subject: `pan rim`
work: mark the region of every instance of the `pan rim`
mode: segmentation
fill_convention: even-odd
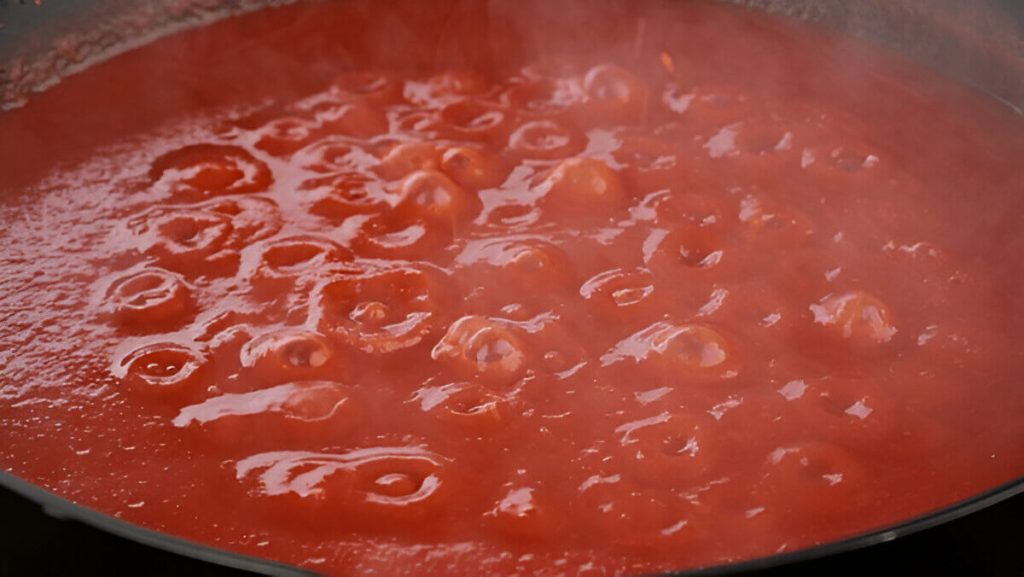
[[[8,471],[0,471],[0,487],[7,489],[39,505],[47,516],[60,520],[75,521],[125,539],[164,551],[225,567],[276,577],[313,577],[318,573],[279,562],[221,549],[141,526],[81,505],[23,479]],[[888,542],[960,519],[1024,493],[1024,475],[967,498],[905,520],[837,540],[792,551],[738,561],[653,574],[660,577],[728,577],[755,571],[793,565],[829,556],[858,550]]]

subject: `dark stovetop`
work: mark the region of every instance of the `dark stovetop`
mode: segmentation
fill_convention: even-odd
[[[908,575],[994,577],[1024,577],[1024,497],[1023,493],[1002,503],[955,521],[881,545],[786,567],[749,573],[748,577],[811,576],[848,577],[871,575]],[[146,575],[150,577],[246,576],[250,573],[223,568],[149,548],[73,522],[55,520],[44,515],[38,506],[4,489],[0,489],[0,577],[86,575]]]

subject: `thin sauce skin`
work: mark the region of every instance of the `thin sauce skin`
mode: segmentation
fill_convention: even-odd
[[[1022,351],[1021,119],[972,92],[872,48],[759,14],[705,3],[444,3],[356,1],[267,9],[157,41],[71,77],[0,120],[0,467],[76,502],[156,530],[330,574],[618,575],[703,566],[789,551],[857,534],[937,509],[1024,474]]]

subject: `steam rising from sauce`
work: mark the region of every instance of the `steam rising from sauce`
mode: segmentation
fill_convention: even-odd
[[[73,495],[127,519],[242,550],[339,571],[542,573],[591,569],[639,573],[767,554],[906,518],[1020,473],[1017,372],[1020,299],[1015,286],[1019,233],[979,239],[1013,202],[1020,128],[957,90],[864,48],[760,16],[704,4],[491,2],[353,2],[273,9],[173,37],[73,78],[0,122],[0,133],[25,137],[0,149],[0,172],[20,175],[0,210],[10,226],[0,233],[8,287],[0,299],[2,465],[50,487],[89,477],[103,490]],[[919,486],[921,466],[941,467],[948,475]],[[934,99],[963,114],[934,115]],[[1006,421],[1000,432],[977,426]]]

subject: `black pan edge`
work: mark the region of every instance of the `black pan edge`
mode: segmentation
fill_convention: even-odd
[[[315,577],[316,573],[273,561],[226,551],[142,527],[77,504],[24,480],[9,472],[0,471],[0,486],[10,490],[41,506],[46,514],[59,519],[76,521],[117,536],[157,549],[205,562],[273,577]],[[909,520],[841,540],[789,552],[737,562],[661,574],[662,577],[724,577],[787,566],[860,549],[887,542],[956,520],[1024,493],[1024,476],[964,500]]]
[[[771,569],[853,551],[888,542],[956,520],[1024,493],[1024,476],[964,500],[902,522],[840,540],[793,551],[737,562],[662,574],[661,577],[723,577],[739,575],[747,572]]]
[[[205,562],[273,577],[315,577],[316,573],[268,560],[244,555],[208,546],[136,525],[75,503],[28,482],[9,472],[0,471],[0,486],[10,490],[41,506],[46,514],[57,519],[76,521],[116,536],[171,553]]]

